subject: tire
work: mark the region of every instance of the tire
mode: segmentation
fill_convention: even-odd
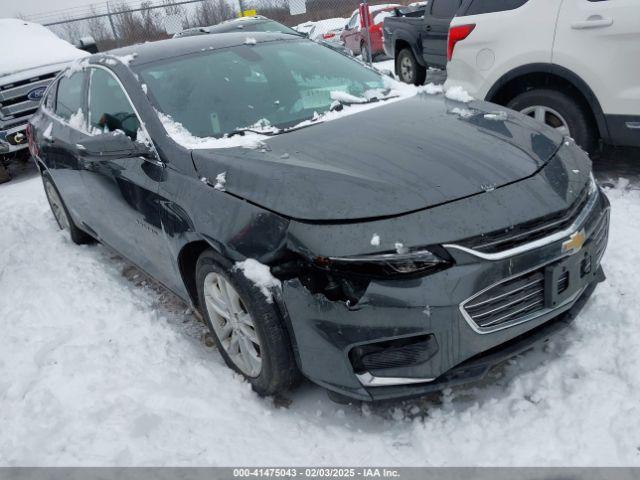
[[[571,136],[576,142],[580,146],[589,153],[593,153],[597,146],[597,132],[590,117],[589,112],[576,99],[561,91],[549,89],[535,89],[520,94],[507,103],[507,107],[538,119],[545,118],[544,123],[553,128],[557,129],[562,133]],[[560,122],[565,124],[569,132],[559,126]]]
[[[279,395],[292,388],[300,379],[288,333],[281,318],[275,303],[269,303],[264,295],[240,270],[234,269],[232,263],[210,250],[205,250],[198,259],[196,267],[196,277],[199,305],[203,317],[227,366],[244,377],[251,385],[254,391],[262,396]],[[217,313],[218,309],[211,307],[214,303],[219,305],[217,299],[226,297],[223,292],[229,285],[235,294],[226,295],[227,300],[237,294],[239,301],[230,300],[228,304],[235,305],[225,311],[229,314],[230,310],[241,310],[234,320],[227,320]],[[255,354],[257,351],[260,361],[259,370],[249,371],[251,367],[255,367],[255,357],[250,355],[254,362],[245,362],[241,347],[246,341]],[[247,321],[239,321],[240,315],[246,319],[247,314],[253,325],[249,329]],[[232,329],[228,337],[222,337],[221,331]],[[235,335],[235,348],[231,343]],[[230,322],[235,322],[237,326],[232,326]],[[258,342],[249,340],[250,336]],[[214,328],[215,321],[218,328]],[[252,333],[247,336],[246,331]]]
[[[95,240],[86,233],[78,228],[70,215],[58,190],[48,172],[42,172],[42,179],[46,196],[55,219],[60,229],[68,231],[71,239],[76,245],[91,243]]]
[[[418,63],[411,49],[409,48],[404,48],[399,53],[396,59],[396,72],[400,80],[406,83],[418,86],[424,84],[427,74],[427,69]]]

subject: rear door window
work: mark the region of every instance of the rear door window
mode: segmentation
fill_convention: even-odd
[[[432,4],[432,8],[431,12],[434,17],[447,19],[455,16],[460,6],[461,0],[434,0]]]
[[[472,0],[463,15],[473,15],[498,12],[512,10],[516,9],[527,3],[528,0]]]
[[[72,116],[82,116],[83,98],[84,72],[76,72],[69,77],[63,76],[59,82],[56,100],[56,106],[55,111],[56,115],[66,120],[70,120]]]

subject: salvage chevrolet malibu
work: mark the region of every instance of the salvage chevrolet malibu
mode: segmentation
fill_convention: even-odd
[[[464,103],[399,84],[351,59],[304,39],[276,33],[229,33],[156,42],[96,55],[72,65],[52,83],[28,129],[30,150],[41,173],[45,191],[57,222],[77,244],[95,239],[111,247],[200,311],[227,365],[246,378],[259,395],[279,394],[304,376],[338,396],[370,401],[419,395],[483,377],[491,367],[543,341],[570,322],[604,277],[600,264],[608,240],[609,202],[594,181],[588,156],[568,138],[526,116],[483,102]]]

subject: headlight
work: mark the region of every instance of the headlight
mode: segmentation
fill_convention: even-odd
[[[444,269],[450,266],[452,262],[444,250],[438,247],[441,252],[435,253],[431,250],[426,249],[404,253],[394,253],[367,255],[350,257],[316,257],[315,264],[319,267],[337,273],[353,274],[372,277],[388,277],[410,275],[422,275]]]

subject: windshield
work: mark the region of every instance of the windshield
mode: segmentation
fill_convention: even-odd
[[[141,81],[147,85],[149,97],[158,110],[180,123],[192,135],[198,137],[221,137],[246,128],[279,130],[292,127],[336,107],[336,103],[364,103],[376,98],[381,99],[385,90],[383,79],[380,75],[339,53],[306,40],[249,44],[212,51],[199,52],[188,56],[145,66],[138,71]]]

